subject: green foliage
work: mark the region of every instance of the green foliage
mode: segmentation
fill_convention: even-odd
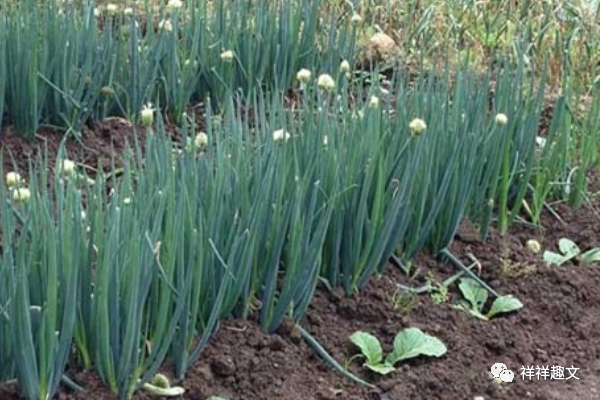
[[[292,87],[298,69],[308,66],[318,71],[324,68],[335,70],[340,59],[352,59],[354,43],[352,30],[346,21],[320,17],[321,1],[237,1],[198,2],[187,4],[180,10],[168,10],[163,6],[157,8],[150,2],[141,2],[127,11],[120,5],[115,12],[93,1],[45,2],[27,0],[4,3],[0,20],[0,34],[2,39],[0,72],[7,89],[0,81],[0,98],[6,98],[9,120],[21,134],[32,139],[41,123],[63,128],[69,133],[79,134],[82,127],[91,120],[99,121],[109,116],[123,116],[138,123],[140,110],[148,103],[159,103],[169,118],[182,124],[182,115],[192,101],[197,102],[210,98],[216,106],[226,102],[228,94],[241,89],[249,98],[258,90]],[[225,51],[231,51],[234,56],[231,62],[221,57]],[[160,23],[153,27],[154,15]]]
[[[590,176],[599,171],[600,163],[600,97],[595,93],[591,100],[591,104],[586,105],[586,101],[590,97],[576,97],[572,104],[584,104],[583,116],[580,116],[579,108],[574,106],[570,108],[577,110],[571,112],[575,114],[572,125],[576,144],[570,149],[573,154],[572,168],[569,172],[568,180],[569,186],[565,194],[568,198],[570,207],[578,208],[582,205],[591,182]]]
[[[393,351],[386,357],[386,361],[393,366],[398,362],[421,356],[434,357],[440,357],[446,353],[447,349],[445,345],[438,339],[432,336],[426,334],[417,328],[408,328],[397,334],[394,340],[394,344]]]
[[[395,291],[392,301],[394,309],[403,313],[407,314],[411,311],[414,304],[416,300],[416,295],[412,293],[403,291],[399,289]]]
[[[408,65],[416,63],[434,66],[448,57],[462,59],[468,56],[481,71],[500,62],[512,68],[525,59],[528,74],[541,75],[540,67],[548,59],[550,66],[549,79],[553,87],[559,88],[566,74],[574,85],[584,91],[591,87],[598,74],[598,44],[600,33],[596,20],[598,8],[596,1],[584,0],[571,0],[525,1],[501,0],[490,2],[483,2],[456,0],[423,2],[418,0],[391,2],[384,0],[367,0],[357,3],[353,11],[360,13],[366,22],[360,31],[363,36],[373,35],[375,25],[398,41],[399,55]],[[403,32],[395,36],[393,32]]]
[[[0,62],[0,116],[4,116],[4,111],[5,97],[7,66],[5,62]],[[5,18],[0,18],[0,60],[4,60],[7,56],[6,52],[7,28],[7,22]],[[0,122],[0,129],[2,128],[2,124]]]
[[[537,87],[526,77],[523,63],[514,70],[499,76],[495,86],[492,115],[487,128],[490,136],[478,144],[488,163],[479,167],[476,187],[473,193],[473,204],[468,213],[473,220],[478,223],[483,236],[487,236],[495,211],[497,218],[497,226],[501,234],[505,234],[513,221],[518,217],[533,174],[536,166],[535,151],[536,136],[530,132],[537,132],[544,103],[544,80]],[[511,85],[517,85],[518,91]]]
[[[431,276],[428,276],[427,280],[427,284],[430,288],[430,295],[433,303],[437,305],[445,303],[449,300],[449,296],[448,287],[443,284],[444,283],[435,282]]]
[[[466,301],[462,301],[454,307],[461,309],[482,320],[489,320],[500,314],[513,312],[520,309],[524,306],[518,299],[511,295],[498,296],[493,302],[488,312],[484,314],[483,310],[487,301],[488,295],[487,290],[480,285],[475,280],[468,278],[463,278],[459,284],[459,288]]]
[[[447,349],[445,345],[438,339],[432,336],[426,334],[417,328],[408,328],[398,333],[394,339],[393,350],[384,359],[381,345],[378,339],[374,336],[368,333],[359,331],[350,336],[350,340],[360,349],[365,360],[364,366],[374,372],[383,375],[387,375],[395,370],[394,365],[401,361],[421,356],[436,357],[440,357],[446,353]]]
[[[328,229],[323,274],[332,285],[337,286],[340,282],[348,294],[362,287],[393,253],[396,245],[407,232],[409,221],[405,218],[410,202],[409,196],[414,184],[417,161],[421,155],[419,139],[411,137],[408,127],[409,121],[403,118],[393,121],[387,117],[392,111],[384,104],[374,108],[366,102],[362,103],[358,112],[349,106],[349,93],[343,92],[341,101],[331,100],[331,112],[341,107],[342,124],[332,124],[323,112],[317,121],[317,131],[327,132],[328,147],[340,149],[334,159],[344,168],[340,173],[340,190]],[[399,83],[400,90],[405,90],[403,83]]]
[[[50,64],[50,52],[47,45],[49,40],[45,34],[44,27],[49,25],[53,18],[57,18],[55,3],[46,3],[50,5],[44,10],[36,6],[37,2],[31,0],[15,3],[2,12],[0,19],[4,19],[6,47],[6,58],[0,61],[5,63],[6,81],[6,106],[10,121],[20,133],[29,138],[33,138],[38,128],[45,99],[46,89],[38,74],[45,74],[45,70]],[[48,21],[46,26],[42,21]]]
[[[2,198],[2,233],[7,245],[0,268],[0,329],[12,339],[0,342],[1,373],[5,380],[15,377],[28,389],[27,398],[54,391],[71,354],[62,352],[73,342],[77,358],[84,368],[95,369],[120,398],[129,398],[152,379],[167,358],[171,359],[177,378],[182,378],[200,354],[223,317],[250,317],[255,311],[264,330],[274,332],[287,317],[297,322],[304,316],[320,279],[353,294],[383,269],[395,249],[406,263],[424,249],[436,253],[449,245],[464,214],[480,218],[500,179],[499,166],[507,153],[494,151],[498,143],[510,144],[511,165],[529,169],[533,161],[532,150],[518,118],[530,126],[537,124],[538,93],[527,92],[523,74],[506,72],[497,82],[497,104],[505,104],[514,123],[510,136],[496,126],[495,114],[487,111],[488,79],[463,70],[452,85],[443,78],[424,75],[412,87],[407,76],[397,73],[392,77],[389,97],[376,85],[366,90],[344,76],[337,77],[335,93],[324,92],[313,79],[306,83],[296,109],[287,109],[280,93],[256,91],[254,97],[228,97],[216,112],[209,101],[204,118],[205,145],[190,147],[199,131],[187,114],[180,116],[183,149],[168,139],[160,112],[156,114],[156,124],[146,129],[143,149],[136,140],[126,152],[123,164],[90,180],[79,171],[66,178],[59,167],[51,169],[57,176],[48,176],[44,163],[31,169],[30,200],[17,202],[7,187]],[[411,331],[397,341],[403,351],[378,362],[392,365],[417,342]],[[131,94],[146,90],[141,76],[139,83],[122,92],[122,105],[131,104]],[[518,109],[509,108],[509,89],[524,92]],[[509,189],[521,193],[528,180],[512,174]],[[418,117],[427,128],[420,133],[410,127]],[[39,231],[44,233],[45,241],[31,241],[28,237]],[[351,99],[350,93],[361,93],[361,100]],[[96,104],[95,112],[103,113],[101,104]],[[45,342],[31,339],[42,334]],[[48,193],[49,180],[56,189]],[[18,323],[11,323],[18,311]],[[52,339],[48,332],[60,333]]]
[[[30,183],[31,196],[26,203],[10,203],[11,196],[2,188],[3,200],[0,204],[2,219],[3,247],[0,271],[1,275],[3,320],[0,327],[3,331],[3,343],[0,347],[0,356],[10,358],[0,371],[4,377],[13,373],[18,379],[21,390],[28,399],[50,399],[57,391],[65,366],[70,355],[77,310],[78,283],[82,259],[78,257],[85,246],[81,229],[76,229],[72,222],[81,212],[81,205],[72,185],[59,189],[54,193],[50,193],[45,184],[48,178],[44,168],[38,177],[32,175]],[[51,196],[59,206],[56,215],[52,214],[49,200]],[[33,239],[43,236],[44,240]]]
[[[600,262],[600,248],[594,248],[582,253],[581,250],[577,244],[568,238],[561,238],[558,244],[560,253],[556,253],[551,251],[545,251],[543,255],[544,261],[549,264],[559,266],[576,258],[583,263]]]
[[[539,223],[540,215],[550,200],[565,200],[573,209],[581,206],[588,195],[588,189],[591,182],[590,176],[596,172],[599,164],[600,136],[598,110],[600,104],[597,96],[585,96],[577,95],[571,88],[567,86],[557,100],[552,113],[547,133],[543,138],[538,138],[538,143],[535,154],[536,158],[536,164],[531,178],[530,193],[531,202],[530,211],[531,218],[534,223]]]
[[[257,317],[265,331],[274,332],[287,317],[298,323],[307,310],[319,280],[352,294],[383,270],[394,251],[408,264],[422,250],[436,255],[448,247],[465,215],[477,223],[485,235],[496,214],[503,233],[517,217],[529,190],[535,214],[539,215],[556,174],[573,185],[572,204],[585,185],[585,174],[597,166],[597,117],[590,112],[581,124],[564,96],[558,99],[544,150],[535,146],[546,82],[531,74],[525,62],[501,64],[486,74],[476,74],[463,65],[456,72],[450,59],[441,74],[421,72],[417,79],[397,70],[383,88],[378,71],[364,74],[364,82],[340,73],[340,59],[352,59],[356,28],[350,28],[345,15],[337,19],[320,13],[325,2],[223,1],[187,3],[181,11],[158,10],[160,20],[168,19],[173,30],[137,26],[141,14],[155,12],[150,3],[129,13],[103,14],[97,19],[91,3],[61,5],[28,1],[7,5],[0,18],[0,112],[5,98],[9,122],[31,137],[40,124],[60,125],[76,135],[87,122],[118,114],[138,122],[140,109],[152,101],[177,125],[186,148],[168,140],[161,112],[156,114],[156,124],[147,128],[145,146],[130,142],[123,164],[90,182],[84,174],[66,177],[43,162],[30,167],[29,199],[15,199],[13,189],[0,184],[0,221],[2,233],[0,279],[0,381],[16,378],[27,399],[46,399],[55,393],[67,363],[95,370],[120,398],[130,398],[136,390],[146,387],[168,357],[180,379],[197,359],[224,317]],[[378,339],[360,331],[351,337],[365,355],[367,369],[388,374],[397,362],[421,355],[440,357],[446,346],[415,328],[396,335],[393,351],[385,357]],[[488,293],[473,281],[463,280],[459,286],[466,301],[459,307],[484,320],[523,306],[513,296],[498,297],[484,314]],[[497,21],[483,18],[486,29],[474,31],[487,47],[500,46],[509,23],[499,16]],[[205,100],[204,129],[208,144],[193,146],[199,128],[185,112],[191,102]],[[300,85],[294,81],[299,68],[311,68],[313,74],[330,74],[336,88],[325,92],[313,78]],[[433,6],[414,25],[414,38],[422,41],[437,34],[429,22]],[[281,94],[292,86],[297,101],[291,109]],[[435,302],[447,301],[446,286],[436,284]],[[581,258],[598,259],[597,250]],[[401,307],[410,308],[411,298]]]
[[[364,366],[373,371],[379,374],[386,375],[394,370],[393,365],[389,365],[384,362],[383,350],[379,341],[375,336],[365,332],[358,331],[350,336],[350,341],[359,347],[365,359]]]

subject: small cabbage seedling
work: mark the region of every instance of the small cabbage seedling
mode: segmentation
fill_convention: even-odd
[[[518,299],[511,295],[500,296],[496,298],[487,314],[483,314],[483,309],[487,300],[488,296],[487,290],[474,280],[469,278],[462,278],[459,284],[459,288],[466,301],[462,301],[454,307],[465,311],[482,320],[489,320],[500,314],[512,312],[520,309],[524,306]]]
[[[543,257],[545,262],[551,265],[559,266],[579,256],[579,261],[583,263],[597,262],[600,261],[600,248],[594,248],[589,250],[582,254],[580,248],[571,239],[563,238],[558,241],[560,254],[550,251],[545,251]]]
[[[408,359],[420,356],[439,357],[446,353],[447,349],[444,343],[440,340],[423,332],[417,328],[408,328],[398,333],[395,337],[393,351],[387,355],[384,360],[382,347],[379,340],[371,334],[360,331],[356,332],[350,336],[351,342],[355,344],[362,352],[361,356],[365,358],[364,367],[379,374],[386,375],[395,370],[394,365],[399,362]]]

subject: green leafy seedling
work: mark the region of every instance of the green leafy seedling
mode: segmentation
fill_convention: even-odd
[[[416,294],[408,292],[404,292],[401,290],[396,290],[392,300],[394,309],[408,315],[412,309],[416,300]]]
[[[440,357],[446,353],[447,349],[444,343],[439,339],[425,333],[417,328],[408,328],[398,333],[394,340],[394,349],[386,358],[386,363],[393,365],[401,361],[420,356],[436,357]]]
[[[465,300],[456,305],[455,308],[463,310],[480,319],[485,320],[489,320],[500,314],[510,313],[520,309],[524,306],[518,299],[511,295],[500,296],[496,298],[487,314],[483,314],[483,309],[487,300],[488,296],[487,290],[474,280],[469,278],[462,278],[459,284],[459,288]]]
[[[395,370],[394,365],[401,361],[420,356],[439,357],[446,353],[447,349],[442,341],[421,331],[419,328],[408,328],[398,333],[395,338],[393,351],[384,359],[381,345],[378,339],[374,336],[368,333],[359,331],[351,335],[350,339],[355,345],[359,347],[365,360],[364,367],[372,371],[382,375],[386,375]]]
[[[395,370],[393,366],[386,363],[383,358],[383,350],[378,338],[367,332],[358,331],[350,336],[350,341],[358,347],[361,351],[362,355],[365,359],[363,366],[372,371],[382,375],[386,375]]]
[[[433,304],[440,305],[445,303],[449,300],[449,296],[448,287],[442,283],[436,282],[430,274],[427,278],[427,284],[431,289],[430,294]]]
[[[559,249],[560,253],[556,253],[551,251],[545,251],[543,257],[544,261],[549,264],[559,266],[579,256],[580,262],[587,263],[596,262],[600,261],[600,248],[594,248],[587,251],[582,254],[580,249],[575,242],[566,238],[559,239]]]

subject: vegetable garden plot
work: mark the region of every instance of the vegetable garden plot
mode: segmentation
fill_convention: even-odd
[[[364,327],[346,328],[344,353],[310,317],[329,309],[333,319],[362,291],[387,278],[396,280],[390,301],[400,315],[425,298],[438,307],[450,306],[453,330],[486,324],[504,327],[529,315],[527,296],[535,296],[506,280],[510,277],[526,278],[535,268],[509,262],[510,254],[492,262],[502,273],[486,271],[485,256],[461,248],[464,226],[493,241],[483,242],[482,252],[492,243],[506,244],[524,226],[538,226],[547,212],[560,222],[563,201],[575,209],[595,203],[593,189],[598,167],[599,103],[588,75],[569,80],[568,56],[531,57],[531,27],[511,33],[515,54],[498,55],[485,73],[461,56],[454,59],[425,58],[417,76],[400,68],[384,76],[374,71],[353,71],[355,43],[366,32],[359,12],[371,15],[357,4],[346,4],[351,13],[323,14],[329,3],[267,2],[210,2],[198,7],[176,0],[171,0],[163,7],[150,2],[129,8],[108,4],[96,9],[92,3],[4,3],[0,26],[5,74],[0,75],[7,124],[29,138],[50,137],[46,151],[34,150],[34,159],[3,142],[4,185],[0,185],[0,377],[2,388],[16,384],[27,400],[86,390],[98,375],[112,395],[124,399],[151,394],[179,396],[194,385],[189,379],[221,324],[234,328],[255,323],[272,338],[288,335],[295,346],[307,346],[343,377],[382,397],[397,395],[386,379],[368,373],[390,376],[415,366],[435,368],[452,360],[452,339],[437,327],[415,317],[386,330],[371,325],[373,315],[365,315]],[[562,236],[555,246],[527,238],[525,247],[550,264],[597,263],[597,245]],[[556,61],[564,61],[560,93],[553,98],[551,119],[543,121],[547,82],[556,86]],[[231,357],[209,368],[215,375],[234,376],[238,367]],[[413,47],[433,32],[426,18],[414,27]],[[560,13],[543,9],[546,20],[574,23],[561,7]],[[138,13],[159,18],[154,30],[137,26]],[[394,39],[380,32],[371,36],[386,41],[385,53],[396,53]],[[498,19],[482,21],[487,45]],[[566,43],[576,43],[577,31],[588,27],[584,22],[566,33]],[[316,309],[319,298],[341,292],[345,295]],[[547,45],[543,35],[537,35],[535,52]],[[573,105],[591,98],[582,111]],[[572,355],[590,369],[588,358]],[[267,349],[281,351],[281,340]],[[100,138],[123,132],[127,137]],[[426,66],[435,59],[435,72]],[[99,145],[85,148],[86,140]],[[52,136],[60,128],[64,137]]]

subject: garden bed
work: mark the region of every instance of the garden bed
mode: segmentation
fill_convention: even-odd
[[[458,299],[456,284],[450,288],[448,301],[436,305],[427,293],[402,304],[396,301],[398,283],[411,286],[424,284],[424,277],[429,276],[438,282],[455,272],[447,265],[422,255],[413,264],[420,269],[419,278],[412,281],[390,265],[385,275],[373,278],[362,293],[346,298],[339,290],[332,293],[320,286],[302,324],[341,365],[359,351],[349,342],[349,335],[358,330],[369,332],[380,338],[386,351],[399,329],[417,327],[441,339],[449,350],[441,359],[413,360],[398,365],[398,370],[383,378],[365,372],[359,359],[350,363],[350,371],[378,387],[371,390],[350,382],[334,371],[302,339],[298,332],[285,324],[275,335],[266,335],[254,321],[224,321],[199,360],[181,385],[186,388],[185,399],[201,399],[216,395],[232,399],[397,399],[416,398],[439,399],[470,399],[480,395],[487,399],[595,399],[600,395],[600,346],[595,337],[600,327],[600,269],[595,265],[566,264],[560,267],[545,266],[540,254],[533,254],[525,245],[528,239],[538,238],[544,249],[555,249],[560,238],[570,238],[583,249],[600,246],[600,202],[596,200],[575,211],[559,204],[554,207],[563,221],[548,213],[543,213],[542,228],[530,228],[516,224],[505,238],[492,232],[488,241],[482,241],[473,227],[463,223],[452,246],[453,252],[466,262],[470,253],[480,262],[482,278],[502,294],[513,294],[526,306],[517,313],[489,321],[482,321],[452,307]],[[88,166],[109,165],[111,158],[123,152],[126,141],[133,142],[132,128],[118,119],[98,126],[96,132],[85,131],[83,137],[84,150],[74,139],[67,144],[69,157]],[[12,168],[6,150],[15,155],[20,170],[26,170],[27,157],[38,155],[37,144],[47,141],[50,158],[59,147],[61,136],[50,132],[33,144],[5,131],[2,136],[5,172]],[[66,389],[61,390],[58,399],[117,399],[94,374],[75,372],[70,376],[87,390],[83,393],[73,393]],[[524,381],[521,375],[521,366],[554,366],[580,368],[575,374],[580,380],[556,381]],[[490,378],[490,366],[498,362],[505,363],[515,374],[514,382],[499,384]],[[22,399],[14,386],[0,388],[0,398],[10,400]],[[148,398],[146,393],[138,392],[134,398]]]
[[[216,1],[147,0],[139,10],[127,1],[96,6],[91,2],[41,3],[33,1],[7,2],[0,25],[0,154],[3,158],[0,191],[0,400],[147,399],[165,395],[188,400],[481,399],[600,399],[600,347],[596,339],[600,317],[600,117],[598,90],[596,10],[558,1],[536,2],[398,2],[262,1]],[[491,376],[497,363],[506,363],[502,379]]]

